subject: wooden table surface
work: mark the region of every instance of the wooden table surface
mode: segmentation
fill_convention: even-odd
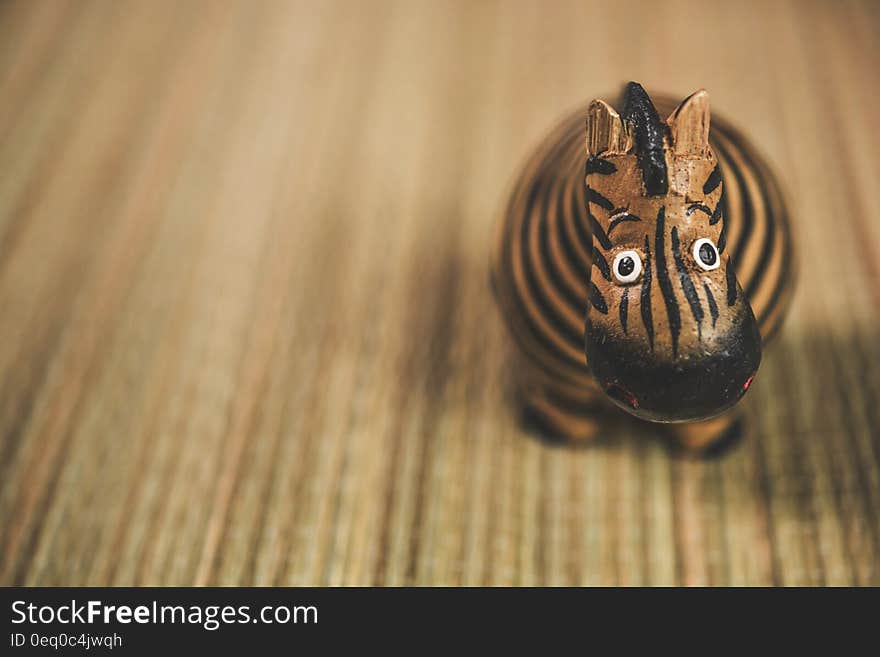
[[[549,584],[880,584],[880,84],[880,3],[836,2],[257,2],[42,2],[0,5],[0,584]],[[752,433],[726,457],[708,461],[675,457],[651,431],[609,435],[591,448],[554,447],[521,425],[509,396],[511,346],[486,284],[490,232],[513,175],[538,138],[566,111],[631,79],[680,96],[706,86],[715,108],[747,132],[778,170],[792,201],[802,272],[794,307],[744,403]]]

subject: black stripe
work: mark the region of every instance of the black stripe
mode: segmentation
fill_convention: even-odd
[[[574,193],[568,194],[569,211],[571,215],[578,238],[583,245],[588,245],[592,248],[594,227],[592,227],[589,216],[589,211],[585,197],[585,184],[577,183],[574,189]],[[602,230],[600,239],[607,239]],[[583,216],[586,211],[588,216]]]
[[[623,330],[626,335],[627,333],[628,305],[628,292],[629,288],[624,288],[624,289],[620,304],[620,319]]]
[[[784,294],[793,284],[792,278],[793,274],[792,262],[793,254],[789,251],[785,251],[783,255],[782,269],[777,277],[775,287],[760,316],[756,314],[762,334],[762,339],[765,343],[775,334],[782,322],[783,317],[776,323],[772,333],[765,334],[765,325],[768,319],[773,316]],[[790,300],[790,295],[786,299],[787,304]]]
[[[610,268],[603,254],[599,250],[594,247],[592,253],[593,264],[597,267],[604,278],[610,282],[611,280]]]
[[[565,340],[571,344],[580,346],[584,337],[580,333],[575,331],[568,323],[554,308],[552,302],[547,299],[536,275],[529,248],[529,234],[533,217],[537,214],[536,220],[543,224],[546,220],[546,210],[547,188],[555,177],[552,163],[558,159],[557,152],[562,149],[557,148],[551,160],[550,156],[545,160],[548,164],[534,182],[528,197],[524,218],[520,228],[520,237],[521,241],[520,256],[522,262],[526,283],[534,300],[539,307],[543,315]],[[544,226],[539,226],[539,232],[544,232]],[[540,206],[536,214],[535,207],[539,202]]]
[[[722,181],[721,172],[719,167],[717,164],[708,177],[703,187],[703,193],[708,195],[717,188]]]
[[[663,295],[669,322],[674,357],[677,357],[678,339],[681,327],[680,311],[668,271],[665,252],[665,207],[661,207],[657,217],[655,239],[655,259],[657,267],[658,282]]]
[[[593,247],[592,238],[584,228],[586,221],[581,218],[574,199],[577,195],[575,189],[583,189],[583,184],[574,173],[582,160],[580,137],[571,138],[566,157],[572,160],[572,176],[563,176],[565,184],[559,192],[558,203],[558,215],[555,223],[557,236],[564,251],[567,261],[575,271],[579,282],[585,282],[589,279],[592,260],[590,253]],[[583,298],[583,288],[578,287],[578,298]]]
[[[596,204],[610,212],[614,209],[614,204],[600,193],[592,188],[587,186],[588,201]]]
[[[541,190],[540,184],[543,180],[539,179],[533,182],[529,190],[521,223],[519,228],[521,245],[519,252],[511,252],[511,258],[518,257],[522,264],[526,286],[532,298],[542,314],[553,324],[557,326],[566,324],[562,320],[558,320],[538,288],[528,252],[528,237],[529,227],[534,211],[534,207]],[[542,345],[564,361],[569,361],[568,355],[552,341],[548,335],[532,317],[527,308],[528,304],[521,296],[519,290],[515,289],[515,296],[522,305],[521,314],[531,326],[533,334]]]
[[[594,308],[603,314],[608,314],[608,308],[605,299],[595,284],[591,282],[590,297],[590,301]]]
[[[585,170],[587,175],[595,173],[603,175],[609,175],[614,173],[617,171],[617,167],[610,161],[596,156],[592,156],[587,159]]]
[[[742,209],[741,217],[742,221],[742,229],[735,251],[730,254],[734,265],[737,265],[741,256],[745,251],[753,229],[754,220],[752,200],[747,187],[743,176],[740,170],[732,160],[726,148],[719,143],[716,143],[716,147],[724,157],[726,161],[726,170],[733,173],[736,179],[740,194]],[[725,206],[725,217],[727,215]]]
[[[793,271],[792,260],[795,256],[789,251],[783,253],[783,268],[777,279],[775,287],[770,299],[765,307],[765,313],[758,319],[760,328],[762,332],[762,341],[766,344],[775,334],[782,325],[784,316],[775,324],[771,333],[765,333],[765,323],[769,317],[773,315],[785,290],[789,288],[793,284],[792,277]],[[783,230],[787,233],[787,224],[783,222]],[[789,241],[785,240],[790,245]],[[790,294],[788,298],[790,300]]]
[[[626,222],[637,222],[642,220],[638,216],[626,213],[620,216],[611,221],[607,233],[609,236],[615,227],[621,223]]]
[[[710,289],[706,283],[704,283],[704,289],[707,299],[709,307],[710,314],[712,318],[712,325],[714,329],[716,322],[719,315],[719,313],[716,302],[712,293]]]
[[[555,223],[555,227],[556,237],[564,253],[564,257],[566,261],[576,273],[578,280],[583,281],[587,280],[589,276],[589,271],[584,258],[576,249],[572,242],[567,230],[563,225],[565,218],[561,211]],[[593,249],[591,240],[586,243],[589,249]]]
[[[678,272],[681,285],[693,315],[698,325],[698,338],[701,338],[701,323],[704,316],[703,310],[694,286],[687,269],[682,259],[680,249],[680,244],[677,227],[673,226],[671,233],[671,239],[673,255],[676,267]]]
[[[732,263],[728,261],[726,269],[727,299],[728,306],[732,306],[735,302],[737,298],[735,270]]]
[[[541,211],[542,228],[539,235],[540,260],[555,289],[559,291],[566,305],[577,314],[583,313],[585,291],[583,286],[589,279],[589,256],[584,257],[583,250],[592,249],[592,239],[587,235],[581,243],[581,251],[576,250],[574,241],[580,238],[570,235],[563,223],[567,220],[564,204],[573,196],[571,186],[572,181],[577,178],[576,169],[580,167],[582,161],[580,135],[571,134],[564,141],[552,165],[563,172],[553,176],[543,196]],[[554,237],[562,251],[557,256],[551,252],[550,245]],[[574,281],[562,274],[566,270],[571,270],[574,275]]]
[[[568,200],[568,214],[571,218],[575,233],[578,239],[585,249],[593,250],[593,233],[595,232],[590,221],[590,213],[587,203],[585,192],[587,186],[582,182],[578,182],[571,187],[571,193],[567,194]],[[602,236],[597,239],[607,239],[603,231]],[[584,276],[584,281],[588,278]]]
[[[649,240],[647,235],[645,235],[644,244],[646,259],[643,276],[643,282],[640,297],[640,309],[642,318],[649,340],[652,351],[654,344],[654,330],[652,317],[651,294],[652,275],[651,262],[651,254]]]
[[[762,282],[774,250],[776,234],[774,218],[768,195],[767,184],[754,161],[752,159],[752,170],[759,188],[764,208],[764,221],[765,227],[764,240],[758,261],[745,290],[746,297],[751,299]]]
[[[529,312],[527,303],[515,284],[511,290],[512,297],[520,308],[519,315],[529,328],[532,339],[563,367],[569,377],[583,374],[583,364],[574,361],[562,348],[552,341],[550,334],[541,327]],[[534,297],[535,302],[543,314],[553,323],[554,315],[548,311],[547,304],[540,294],[536,294],[535,283],[530,260],[527,254],[528,241],[524,239],[520,251],[506,250],[506,255],[508,274],[512,280],[512,263],[515,258],[521,259],[526,281],[526,288]],[[534,206],[541,191],[540,185],[543,180],[540,176],[529,181],[521,179],[519,183],[521,191],[511,198],[512,205],[519,194],[526,194],[524,212],[518,215],[520,223],[516,228],[521,236],[528,235],[528,228],[533,215]],[[539,170],[548,170],[547,162],[551,162],[560,149],[558,145],[542,157],[541,164],[535,168]],[[549,373],[554,373],[553,369],[548,367],[541,357],[533,357],[533,362]],[[560,337],[582,348],[582,335],[574,339],[569,334]],[[526,353],[532,355],[532,350],[526,349]],[[573,130],[572,139],[578,133]],[[557,320],[556,324],[563,323]]]
[[[729,142],[730,150],[716,141],[715,146],[727,161],[727,165],[736,178],[739,187],[742,204],[742,220],[743,228],[735,248],[730,254],[734,265],[738,265],[747,248],[755,227],[755,210],[752,195],[747,187],[741,170],[730,158],[730,151],[735,149],[744,161],[745,165],[752,171],[765,208],[765,222],[767,229],[765,237],[766,242],[762,245],[759,260],[754,269],[749,272],[744,272],[743,282],[747,298],[751,299],[764,277],[769,261],[773,254],[773,248],[776,237],[772,219],[766,180],[759,172],[760,164],[733,136],[725,133],[724,138]],[[727,217],[726,205],[723,211]],[[725,192],[721,195],[724,201]]]
[[[562,177],[554,176],[548,184],[546,192],[543,197],[540,210],[543,225],[538,236],[541,264],[549,279],[552,287],[563,299],[567,306],[576,313],[581,313],[583,309],[583,301],[577,290],[568,285],[561,271],[561,263],[551,253],[549,241],[551,225],[559,222],[559,211],[557,206],[555,213],[550,211],[550,202],[560,198],[560,191],[557,186]]]
[[[783,214],[776,215],[782,234],[781,244],[789,246],[782,254],[782,268],[777,278],[775,287],[766,305],[764,314],[759,320],[762,330],[764,321],[772,315],[783,293],[791,284],[794,254],[791,249],[790,224],[781,199],[777,195],[777,200],[782,208]],[[766,342],[772,335],[762,335],[762,339]],[[774,188],[778,189],[778,183],[774,183]],[[781,321],[777,323],[776,328],[781,325]],[[768,172],[768,177],[773,175]]]
[[[519,253],[512,249],[512,230],[508,230],[505,239],[503,261],[504,271],[502,275],[510,281],[510,297],[520,310],[515,314],[524,321],[531,336],[547,353],[551,359],[555,358],[562,368],[571,372],[568,376],[573,376],[573,365],[571,359],[555,344],[551,341],[536,322],[528,311],[526,304],[514,280],[512,263]],[[524,351],[535,365],[549,374],[558,374],[551,364],[546,362],[545,358],[534,353],[524,340],[523,345]],[[514,337],[520,340],[520,331],[516,330],[516,322],[510,322]],[[536,192],[533,188],[528,191],[526,204],[530,206],[532,197]],[[511,198],[511,207],[521,192],[517,191]],[[521,221],[525,220],[524,215],[518,215]],[[494,287],[499,288],[497,279]]]

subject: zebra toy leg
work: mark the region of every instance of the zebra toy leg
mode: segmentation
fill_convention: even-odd
[[[570,389],[564,389],[554,383],[535,369],[521,364],[517,379],[517,398],[526,420],[536,424],[538,429],[549,438],[581,442],[595,439],[599,434],[601,425],[599,409],[604,403],[590,385],[576,393]]]
[[[548,394],[548,390],[538,387],[525,387],[520,391],[521,402],[527,418],[537,422],[541,429],[554,438],[581,442],[595,439],[599,433],[599,421],[585,409],[578,409],[566,408]]]

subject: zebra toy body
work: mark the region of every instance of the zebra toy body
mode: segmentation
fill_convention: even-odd
[[[519,177],[494,241],[491,281],[502,313],[524,357],[517,373],[525,407],[555,434],[572,439],[589,439],[600,431],[599,417],[610,401],[637,418],[666,424],[680,445],[704,450],[740,432],[734,404],[745,394],[758,368],[762,349],[780,327],[793,288],[795,268],[787,210],[777,181],[757,153],[737,131],[721,120],[709,120],[708,95],[701,89],[677,106],[667,98],[657,98],[657,107],[639,85],[631,82],[625,89],[622,116],[603,101],[595,101],[559,125],[541,144]]]

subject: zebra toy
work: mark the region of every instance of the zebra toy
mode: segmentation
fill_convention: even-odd
[[[700,89],[678,105],[658,96],[656,106],[638,83],[628,83],[623,94],[622,115],[599,99],[561,123],[541,144],[520,175],[497,231],[492,257],[492,283],[501,312],[524,357],[517,373],[522,400],[529,414],[553,434],[570,439],[589,439],[601,433],[600,415],[609,400],[636,418],[664,424],[680,446],[700,451],[718,448],[741,433],[742,423],[733,407],[748,389],[759,366],[762,349],[779,328],[790,299],[796,272],[787,211],[777,179],[742,135],[720,119],[710,122],[708,94]]]

